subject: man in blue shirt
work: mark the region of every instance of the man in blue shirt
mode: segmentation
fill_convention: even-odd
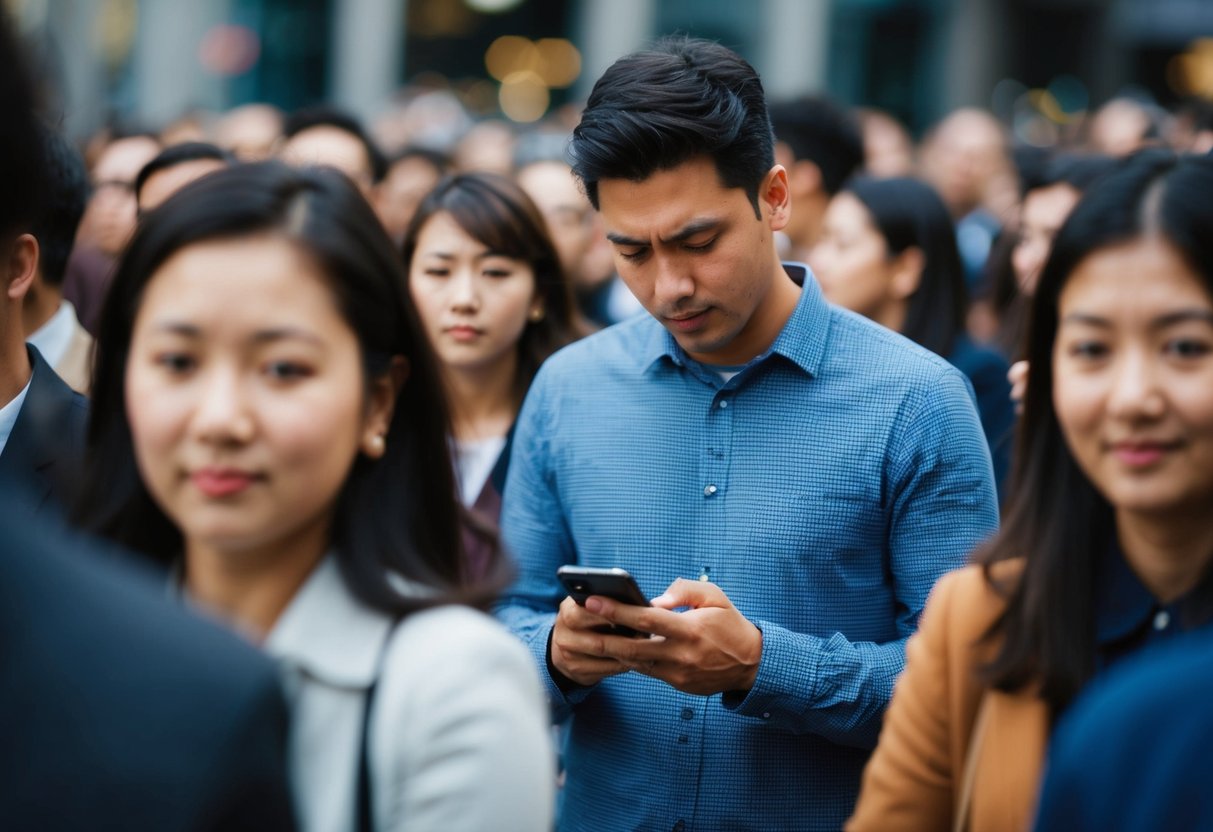
[[[932,584],[993,530],[998,520],[989,457],[967,383],[950,365],[884,328],[826,304],[804,267],[780,265],[773,240],[791,211],[786,172],[774,163],[771,131],[760,81],[751,66],[729,50],[700,40],[673,39],[616,62],[596,84],[572,143],[576,172],[608,231],[620,276],[649,312],[562,350],[541,369],[519,417],[502,521],[505,542],[518,560],[519,579],[503,600],[499,615],[533,650],[559,719],[570,715],[560,826],[565,829],[839,829],[848,815],[917,618]],[[555,569],[567,563],[629,569],[653,601],[651,609],[591,597],[582,608],[564,596]],[[599,631],[610,622],[630,626],[654,637],[632,639]]]

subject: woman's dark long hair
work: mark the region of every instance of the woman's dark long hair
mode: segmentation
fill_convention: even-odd
[[[842,190],[855,196],[866,208],[876,229],[884,239],[888,256],[895,257],[913,246],[923,253],[923,268],[918,287],[907,299],[906,317],[899,333],[946,359],[950,355],[957,337],[963,332],[968,301],[963,271],[952,220],[942,200],[932,187],[921,181],[909,177],[883,178],[860,177],[849,181]]]
[[[1007,596],[1007,608],[986,636],[1000,645],[986,673],[995,689],[1014,691],[1034,684],[1056,714],[1068,704],[1093,674],[1095,659],[1095,574],[1114,536],[1114,509],[1079,468],[1063,437],[1053,402],[1053,351],[1058,325],[1058,302],[1065,284],[1083,259],[1098,251],[1156,233],[1179,251],[1213,296],[1213,158],[1179,157],[1168,151],[1152,150],[1130,157],[1091,188],[1058,232],[1033,300],[1027,355],[1032,370],[1020,424],[1011,495],[1001,533],[976,556],[991,583]],[[990,569],[995,563],[1022,558],[1023,570],[1014,580],[1001,580]]]
[[[99,326],[84,491],[75,513],[81,525],[164,564],[182,557],[182,534],[153,501],[137,471],[123,386],[134,322],[147,285],[162,264],[177,251],[196,243],[266,234],[276,235],[303,249],[329,278],[341,313],[357,337],[367,383],[387,372],[393,356],[406,357],[410,371],[395,403],[384,456],[375,460],[359,454],[338,496],[331,541],[344,579],[356,596],[372,607],[399,615],[444,599],[486,604],[496,586],[473,587],[465,580],[460,535],[462,517],[446,440],[450,418],[437,365],[405,287],[401,266],[392,244],[371,209],[353,185],[335,170],[293,169],[275,161],[220,170],[185,187],[142,221],[117,267]],[[434,590],[426,601],[403,596],[388,578],[393,573]]]
[[[540,321],[528,321],[517,344],[518,360],[514,391],[517,409],[540,366],[552,353],[585,334],[576,316],[571,287],[561,267],[558,255],[541,213],[524,191],[510,178],[488,173],[463,173],[444,177],[421,202],[406,231],[403,244],[403,255],[406,271],[410,268],[421,230],[432,217],[447,212],[462,230],[493,253],[527,263],[533,269],[537,295],[542,299],[544,314]]]

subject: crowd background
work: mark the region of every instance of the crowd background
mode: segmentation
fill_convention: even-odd
[[[65,192],[49,195],[80,206],[38,233],[49,255],[25,302],[23,325],[57,370],[104,413],[117,399],[113,377],[107,387],[71,370],[89,350],[84,331],[107,338],[98,321],[115,267],[144,216],[185,183],[236,163],[275,157],[293,165],[325,164],[343,171],[364,197],[403,259],[408,287],[428,335],[440,344],[444,310],[494,302],[513,333],[490,358],[470,368],[439,350],[436,357],[453,405],[451,443],[464,503],[495,521],[518,408],[539,363],[563,343],[641,312],[617,275],[598,217],[573,181],[565,151],[581,98],[604,64],[663,32],[680,30],[722,41],[753,61],[766,82],[779,162],[786,167],[794,212],[779,241],[780,256],[811,265],[827,298],[906,335],[961,368],[972,383],[1002,493],[1014,418],[1008,368],[1029,355],[1025,320],[1053,238],[1083,192],[1119,159],[1151,146],[1204,154],[1213,149],[1213,39],[1213,12],[1181,2],[1044,3],[762,2],[755,13],[727,3],[489,2],[240,2],[197,4],[126,0],[82,4],[9,0],[7,4],[33,46],[48,121],[62,135],[47,140]],[[521,269],[453,281],[452,297],[429,288],[434,234],[465,248],[470,262],[505,252]],[[462,218],[458,190],[470,188],[472,208],[499,200],[497,216]],[[467,561],[450,568],[497,577],[465,541]],[[495,300],[486,288],[517,278],[518,296]],[[383,453],[383,435],[368,437],[371,457]]]

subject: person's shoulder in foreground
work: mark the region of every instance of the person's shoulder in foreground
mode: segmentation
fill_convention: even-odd
[[[1117,667],[1082,696],[1060,722],[1050,749],[1036,829],[1041,832],[1095,830],[1205,830],[1213,828],[1213,720],[1213,631],[1206,629]]]
[[[128,570],[95,544],[59,531],[32,526],[25,515],[5,504],[0,515],[0,655],[0,732],[6,748],[0,767],[0,807],[6,828],[52,830],[278,830],[295,828],[285,766],[287,714],[273,666],[241,640],[178,609],[161,587]]]

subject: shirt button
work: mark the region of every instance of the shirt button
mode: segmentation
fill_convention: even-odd
[[[683,708],[681,712],[681,718],[684,720],[688,720],[692,719],[694,715],[694,710],[688,707],[689,708]]]
[[[680,819],[673,825],[672,830],[674,832],[683,832],[686,827],[685,820]]]
[[[771,715],[769,712],[765,712],[761,715],[763,719],[770,719]]]
[[[717,491],[717,487],[713,484],[708,484],[704,489],[704,495],[707,497],[713,496]]]
[[[724,409],[728,407],[729,403],[727,399],[722,399],[719,403],[719,408]]]
[[[1170,620],[1169,612],[1162,610],[1155,615],[1153,621],[1153,626],[1155,630],[1160,631],[1164,630],[1169,626]]]

